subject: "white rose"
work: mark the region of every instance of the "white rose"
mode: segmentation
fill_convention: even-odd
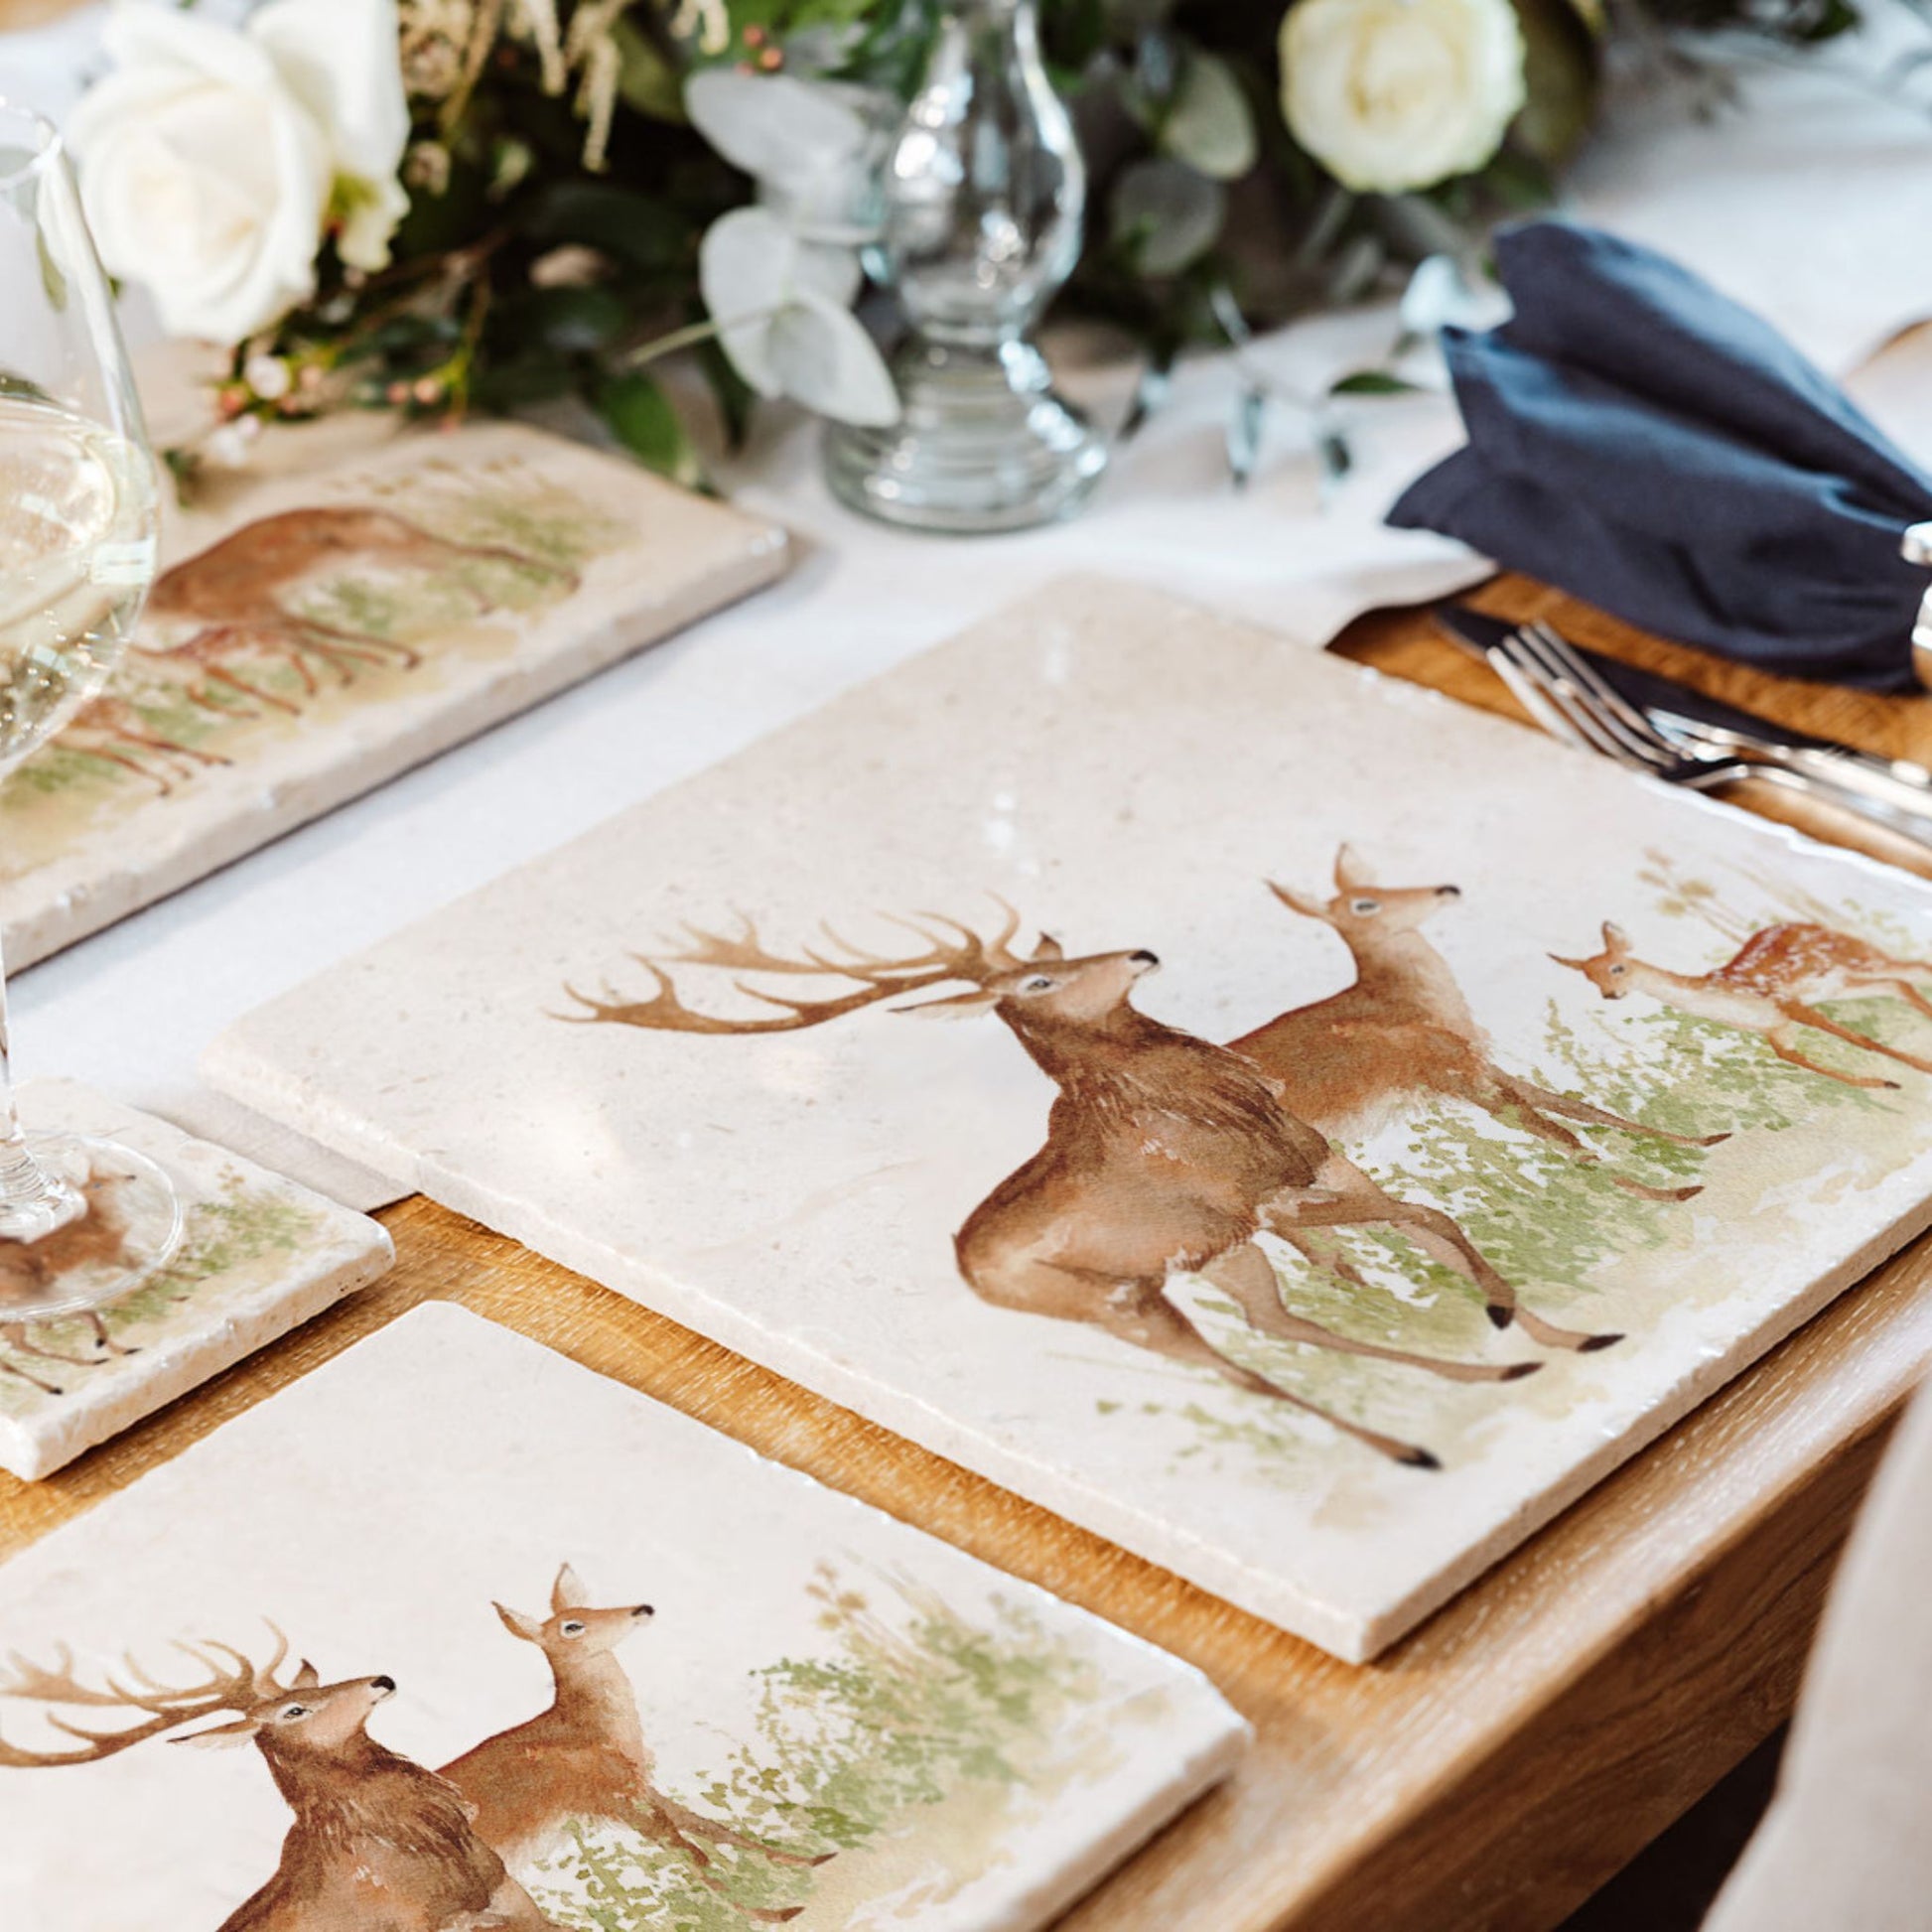
[[[1424,188],[1482,167],[1493,157],[1526,96],[1523,36],[1511,0],[1298,0],[1284,19],[1281,36],[1284,114],[1299,143],[1345,187],[1360,193],[1395,193]]]
[[[115,68],[85,95],[69,120],[85,206],[102,261],[110,272],[149,287],[169,333],[233,344],[266,327],[314,292],[316,259],[327,224],[337,225],[340,253],[352,267],[375,268],[386,263],[389,237],[407,205],[397,178],[409,125],[399,70],[394,0],[273,0],[237,32],[149,0],[117,0],[103,38]]]
[[[275,0],[252,17],[246,31],[266,49],[288,86],[321,126],[331,145],[338,253],[348,266],[372,272],[388,265],[390,238],[410,204],[399,179],[411,125],[401,75],[396,0]]]

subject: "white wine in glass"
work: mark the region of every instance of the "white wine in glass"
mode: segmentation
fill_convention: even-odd
[[[155,471],[107,284],[96,259],[60,135],[40,116],[0,101],[0,778],[9,773],[102,690],[126,647],[155,573],[158,519]],[[12,1093],[4,993],[0,977],[0,1321],[26,1321],[94,1311],[131,1293],[170,1259],[180,1239],[181,1212],[174,1186],[157,1163],[107,1138],[23,1132]]]

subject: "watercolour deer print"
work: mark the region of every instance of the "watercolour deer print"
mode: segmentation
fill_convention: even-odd
[[[30,1300],[45,1304],[48,1289],[69,1272],[88,1267],[115,1265],[123,1259],[128,1230],[115,1195],[121,1177],[111,1174],[92,1174],[83,1185],[84,1210],[37,1242],[0,1242],[0,1339],[17,1353],[42,1361],[91,1368],[108,1355],[127,1355],[138,1351],[112,1340],[98,1311],[83,1314],[92,1329],[96,1352],[92,1357],[67,1354],[36,1341],[31,1332],[36,1323],[8,1317],[8,1305]],[[64,1393],[62,1387],[18,1365],[0,1359],[0,1373],[13,1377],[52,1397]]]
[[[1280,1081],[1293,1110],[1329,1137],[1346,1140],[1367,1134],[1404,1106],[1431,1096],[1459,1100],[1561,1148],[1584,1166],[1601,1161],[1567,1122],[1605,1128],[1686,1146],[1711,1147],[1729,1138],[1725,1132],[1701,1138],[1669,1133],[1544,1087],[1497,1064],[1489,1039],[1472,1015],[1450,968],[1421,929],[1437,912],[1461,897],[1455,885],[1391,888],[1375,883],[1351,847],[1343,844],[1334,863],[1335,896],[1320,901],[1269,881],[1269,889],[1289,910],[1328,925],[1348,948],[1357,974],[1353,985],[1321,1001],[1286,1012],[1230,1044]],[[1614,1185],[1646,1199],[1683,1200],[1701,1191],[1696,1185],[1662,1189],[1613,1173]]]
[[[289,1648],[278,1632],[274,1656],[260,1667],[223,1643],[186,1647],[206,1675],[183,1686],[160,1683],[128,1660],[124,1676],[95,1687],[78,1680],[66,1653],[51,1670],[14,1659],[14,1676],[0,1687],[6,1696],[55,1709],[126,1714],[136,1722],[101,1731],[56,1717],[50,1723],[78,1748],[29,1750],[0,1739],[0,1767],[47,1768],[97,1761],[174,1731],[176,1742],[204,1747],[255,1745],[294,1816],[274,1876],[224,1920],[218,1932],[558,1932],[472,1825],[471,1806],[448,1781],[371,1739],[364,1728],[372,1713],[396,1688],[386,1675],[324,1684],[306,1661],[285,1683],[279,1675]],[[193,1732],[181,1727],[224,1713],[231,1721]]]
[[[311,696],[319,690],[311,659],[349,684],[359,669],[389,661],[409,668],[421,661],[417,652],[395,641],[303,615],[287,601],[291,593],[328,566],[345,564],[437,571],[466,560],[495,561],[551,577],[575,590],[579,579],[572,570],[503,546],[459,543],[438,536],[392,511],[345,506],[300,509],[253,521],[159,577],[147,604],[150,619],[185,620],[202,626],[181,643],[164,649],[137,641],[134,651],[149,662],[192,665],[204,675],[189,697],[208,710],[230,708],[236,699],[294,712],[298,706],[240,675],[235,664],[251,655],[265,655],[293,667]],[[481,614],[494,607],[484,591],[471,589]],[[229,695],[227,708],[214,695],[215,687]]]
[[[514,1863],[526,1858],[572,1819],[612,1821],[689,1858],[706,1886],[723,1889],[709,1867],[717,1845],[758,1853],[777,1863],[805,1866],[824,1864],[834,1854],[803,1855],[770,1846],[684,1805],[659,1788],[629,1680],[614,1652],[653,1616],[649,1603],[604,1608],[586,1605],[587,1590],[567,1563],[556,1574],[548,1618],[536,1618],[496,1604],[495,1611],[511,1634],[540,1647],[553,1673],[552,1703],[535,1717],[479,1744],[440,1772],[472,1802],[478,1834]],[[758,1922],[782,1923],[799,1915],[802,1905],[770,1910],[738,1905],[741,1915]]]
[[[1818,923],[1786,923],[1758,930],[1722,966],[1701,975],[1680,974],[1636,957],[1622,928],[1607,920],[1601,926],[1603,950],[1588,958],[1551,957],[1586,976],[1606,999],[1616,1000],[1638,991],[1676,1010],[1759,1035],[1782,1061],[1848,1086],[1871,1089],[1898,1087],[1896,1078],[1837,1070],[1810,1057],[1798,1043],[1802,1029],[1812,1029],[1920,1072],[1932,1073],[1932,1063],[1845,1027],[1818,1009],[1817,1001],[1863,993],[1892,993],[1923,1014],[1932,1015],[1932,1008],[1913,982],[1932,979],[1932,962],[1896,958],[1862,940]]]
[[[1389,1194],[1291,1109],[1280,1084],[1248,1058],[1148,1017],[1131,1003],[1136,984],[1160,962],[1145,949],[1067,958],[1056,941],[1043,937],[1029,956],[1012,950],[1020,916],[1009,908],[1004,930],[993,940],[931,914],[918,930],[928,950],[893,959],[865,952],[830,934],[834,951],[787,956],[766,951],[749,921],[735,938],[693,929],[689,948],[643,965],[657,984],[645,1000],[592,999],[567,988],[589,1010],[575,1020],[705,1035],[778,1033],[816,1026],[911,992],[963,981],[969,991],[898,1011],[942,1017],[997,1016],[1058,1088],[1042,1149],[969,1214],[954,1240],[959,1272],[976,1295],[995,1307],[1081,1323],[1169,1359],[1215,1371],[1242,1389],[1307,1410],[1397,1462],[1440,1467],[1432,1452],[1336,1416],[1222,1352],[1165,1294],[1172,1274],[1199,1273],[1228,1296],[1253,1330],[1276,1339],[1383,1359],[1460,1381],[1514,1380],[1538,1365],[1458,1363],[1353,1340],[1287,1311],[1273,1266],[1255,1238],[1266,1231],[1304,1252],[1317,1231],[1352,1226],[1391,1226],[1477,1287],[1495,1326],[1518,1324],[1536,1341],[1573,1350],[1607,1346],[1621,1337],[1564,1330],[1521,1306],[1513,1290],[1447,1214]],[[852,992],[807,1000],[741,987],[780,1013],[730,1019],[685,1006],[663,966],[677,964],[850,981]]]
[[[68,750],[109,762],[153,784],[161,796],[171,795],[176,781],[192,776],[199,769],[230,764],[225,757],[168,739],[151,730],[133,705],[110,694],[103,694],[82,707],[63,733],[62,742]]]

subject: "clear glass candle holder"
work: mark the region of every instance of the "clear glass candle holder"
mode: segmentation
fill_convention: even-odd
[[[886,162],[881,256],[910,328],[892,364],[903,406],[900,421],[885,429],[834,425],[825,446],[828,481],[841,501],[883,520],[915,528],[963,534],[1011,530],[1066,517],[1086,501],[1107,464],[1106,445],[1082,415],[1056,394],[1031,331],[1079,258],[1086,178],[1070,119],[1050,84],[1039,54],[1035,0],[960,0],[941,23],[925,74]]]

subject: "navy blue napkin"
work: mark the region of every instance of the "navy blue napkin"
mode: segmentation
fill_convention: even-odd
[[[1444,345],[1469,444],[1409,488],[1388,515],[1394,526],[1433,529],[1654,632],[1781,672],[1880,689],[1912,686],[1908,638],[1928,574],[1899,557],[1903,528],[1932,516],[1932,478],[1896,449],[1835,385],[1763,321],[1658,253],[1591,228],[1547,219],[1505,229],[1495,241],[1499,273],[1514,306],[1513,319],[1488,334],[1445,329]]]

